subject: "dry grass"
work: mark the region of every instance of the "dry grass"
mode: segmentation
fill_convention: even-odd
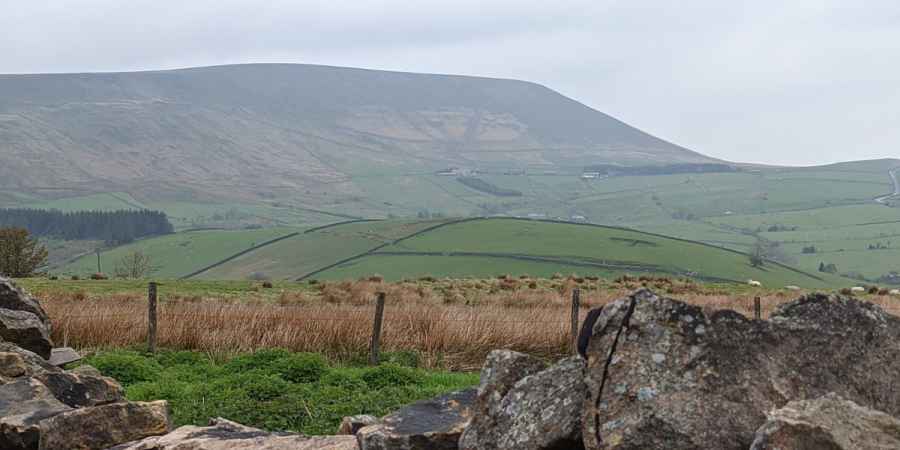
[[[769,316],[776,306],[799,296],[798,292],[758,291],[730,294],[688,283],[656,280],[623,280],[602,286],[600,281],[570,279],[552,280],[515,279],[507,277],[494,280],[459,280],[440,282],[407,282],[386,284],[374,279],[354,282],[323,283],[314,291],[284,292],[275,300],[165,296],[163,291],[159,312],[159,346],[168,348],[200,350],[223,355],[269,347],[281,347],[299,351],[322,352],[335,359],[351,358],[367,352],[372,331],[375,291],[384,291],[388,295],[381,346],[385,350],[414,350],[420,353],[424,366],[466,370],[479,368],[486,352],[496,348],[507,348],[551,358],[570,352],[570,327],[571,289],[582,288],[582,318],[588,309],[623,297],[642,282],[664,294],[713,310],[730,308],[748,316],[752,315],[754,296],[760,296],[764,318]],[[54,339],[57,343],[83,348],[132,347],[147,342],[147,300],[129,295],[88,295],[80,292],[47,296],[41,300],[54,323]],[[866,298],[900,315],[900,299],[875,295]]]

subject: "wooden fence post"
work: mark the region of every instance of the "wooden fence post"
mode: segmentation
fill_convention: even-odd
[[[761,318],[761,300],[759,296],[756,296],[754,300],[754,311],[755,319],[760,320]]]
[[[370,354],[369,363],[374,366],[379,364],[379,356],[380,338],[382,329],[383,317],[385,302],[385,293],[381,292],[377,292],[377,300],[374,320],[373,331],[370,348]]]
[[[148,289],[148,351],[155,354],[157,345],[157,282],[150,282]]]
[[[577,353],[578,347],[578,337],[579,329],[578,331],[580,308],[580,290],[576,287],[572,292],[571,322],[571,339],[573,352]]]

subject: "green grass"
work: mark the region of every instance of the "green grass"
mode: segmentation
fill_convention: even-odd
[[[151,258],[154,268],[149,276],[161,278],[176,278],[240,252],[276,238],[298,231],[290,228],[268,228],[266,229],[230,231],[220,230],[185,232],[141,240],[105,251],[101,253],[101,264],[105,273],[112,274],[117,263],[126,255],[135,251],[140,251]],[[96,256],[90,253],[52,272],[64,275],[77,275],[84,276],[97,271]]]
[[[136,200],[127,193],[119,192],[112,193],[103,193],[45,201],[39,201],[23,205],[23,207],[38,209],[55,209],[67,212],[82,211],[108,211],[136,209],[146,209],[147,206]]]
[[[900,209],[872,204],[866,204],[787,212],[752,215],[740,215],[710,218],[708,223],[722,227],[729,227],[755,233],[768,240],[780,243],[788,255],[797,261],[797,265],[807,270],[816,270],[821,262],[836,264],[840,273],[859,273],[873,280],[891,271],[900,271]],[[891,248],[884,250],[867,250],[868,245],[879,243]],[[809,246],[815,246],[817,253],[804,255],[802,249]],[[767,231],[773,225],[790,231]]]
[[[274,279],[294,279],[302,275],[332,264],[433,225],[440,222],[424,221],[402,221],[393,221],[351,223],[302,234],[250,253],[199,275],[195,278],[204,279],[243,279],[255,272],[263,273]]]
[[[308,290],[310,286],[304,283],[274,281],[271,289],[261,288],[261,282],[241,280],[178,280],[160,279],[159,291],[160,299],[165,300],[171,297],[206,297],[243,300],[249,297],[275,299],[284,292],[296,292]],[[100,296],[116,295],[142,297],[147,296],[148,280],[123,280],[119,279],[105,280],[71,280],[67,279],[51,280],[44,278],[17,279],[15,282],[39,298],[51,296],[68,296],[80,293],[90,296]]]
[[[365,275],[378,274],[391,281],[406,279],[413,279],[425,276],[435,276],[455,278],[488,277],[499,274],[528,274],[532,276],[548,278],[555,274],[569,274],[592,275],[610,278],[621,272],[567,264],[525,261],[497,258],[474,257],[424,256],[400,256],[377,254],[344,264],[313,277],[320,277],[324,279],[351,279]]]
[[[315,276],[322,278],[356,277],[376,273],[395,279],[414,274],[444,275],[482,277],[503,273],[515,273],[518,268],[522,273],[543,274],[558,272],[598,273],[604,275],[614,272],[623,273],[636,271],[626,266],[647,266],[649,271],[683,275],[691,272],[702,278],[731,280],[739,282],[754,278],[770,286],[796,285],[812,287],[833,286],[842,283],[839,279],[822,274],[820,280],[771,263],[762,268],[752,268],[746,255],[711,246],[629,230],[573,224],[507,219],[485,219],[451,224],[383,248],[378,253],[347,263]],[[550,260],[546,263],[535,262],[534,257]]]
[[[290,431],[313,435],[334,434],[343,416],[368,414],[379,417],[414,401],[473,386],[478,383],[478,374],[425,371],[420,369],[394,364],[371,367],[329,365],[320,355],[296,353],[275,349],[239,356],[227,361],[212,361],[204,353],[167,351],[152,355],[125,350],[105,352],[90,356],[84,362],[119,380],[125,386],[127,398],[134,401],[169,400],[175,427],[189,424],[205,426],[210,418],[221,417],[247,425],[273,431]],[[414,355],[390,355],[386,358],[409,363],[415,361]]]

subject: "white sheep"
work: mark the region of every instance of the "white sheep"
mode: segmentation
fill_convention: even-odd
[[[750,279],[747,282],[748,285],[756,287],[760,287],[763,285],[758,281]]]
[[[862,293],[866,292],[866,289],[863,287],[857,286],[851,287],[851,292],[856,293]]]
[[[893,289],[889,291],[889,295],[894,296],[900,296],[900,289]]]
[[[789,285],[785,287],[786,290],[793,291],[798,291],[802,289],[798,286],[793,285]]]

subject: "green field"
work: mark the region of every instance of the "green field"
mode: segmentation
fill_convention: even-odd
[[[503,273],[548,276],[557,272],[602,275],[643,272],[693,277],[714,281],[744,282],[752,278],[771,286],[797,285],[810,287],[833,286],[842,282],[834,276],[802,273],[773,263],[757,268],[751,266],[746,255],[717,247],[630,230],[599,226],[516,219],[480,219],[449,224],[414,236],[315,275],[327,279],[353,278],[377,273],[390,279],[427,275],[484,277]]]
[[[803,272],[771,262],[760,268],[751,267],[747,255],[721,247],[729,242],[736,248],[753,243],[748,236],[737,234],[710,239],[717,228],[712,224],[703,225],[709,229],[704,235],[716,245],[678,239],[634,230],[585,224],[504,218],[465,220],[393,220],[345,223],[302,231],[278,228],[240,231],[219,230],[186,232],[140,241],[104,252],[101,256],[107,272],[112,274],[115,262],[130,252],[139,250],[150,256],[156,264],[151,277],[166,279],[188,276],[198,280],[239,280],[258,279],[291,280],[309,278],[333,279],[356,278],[377,274],[392,280],[430,275],[444,277],[489,277],[499,274],[526,274],[549,277],[555,273],[593,275],[611,277],[626,273],[647,273],[698,278],[709,281],[740,283],[752,278],[771,286],[797,285],[808,287],[827,287],[850,283],[830,274],[820,273],[804,259]],[[55,272],[63,275],[78,274],[83,276],[96,271],[94,255],[87,255]],[[280,237],[286,237],[268,245],[259,244]]]
[[[303,233],[270,246],[249,253],[198,275],[194,278],[213,280],[220,279],[245,279],[253,273],[259,273],[274,279],[292,279],[362,253],[441,222],[437,221],[402,221],[393,221],[350,223]]]
[[[244,279],[255,275],[288,280],[311,274],[328,277],[348,277],[375,272],[394,278],[425,274],[456,276],[514,272],[541,274],[594,271],[615,274],[623,270],[565,259],[570,256],[656,265],[671,273],[697,272],[705,276],[739,280],[753,276],[741,267],[711,272],[697,251],[672,259],[674,253],[637,247],[618,252],[580,234],[564,237],[589,243],[569,248],[550,234],[541,233],[523,240],[488,226],[483,237],[471,231],[421,237],[403,245],[418,245],[425,239],[441,240],[441,244],[413,249],[420,252],[517,253],[543,258],[530,260],[468,255],[421,255],[417,258],[383,252],[411,251],[402,247],[381,249],[381,254],[367,258],[354,258],[432,224],[429,220],[402,220],[394,217],[424,217],[507,216],[586,221],[686,239],[747,253],[760,238],[778,247],[773,259],[817,275],[820,264],[835,264],[840,274],[874,280],[900,270],[900,208],[877,204],[873,199],[892,190],[887,170],[898,161],[865,161],[810,168],[747,168],[735,173],[704,173],[581,179],[579,170],[546,172],[527,170],[522,174],[481,173],[477,177],[499,188],[523,192],[521,197],[500,197],[465,186],[454,178],[430,173],[400,173],[382,168],[353,175],[362,192],[355,196],[339,196],[313,190],[301,200],[277,198],[256,204],[183,201],[139,201],[126,193],[93,194],[75,198],[41,201],[32,196],[10,194],[6,197],[33,206],[72,210],[147,207],[166,211],[179,231],[205,226],[228,227],[251,224],[265,228],[252,231],[201,231],[150,239],[105,252],[102,260],[107,273],[122,255],[137,248],[151,255],[159,266],[152,276],[167,278],[186,276],[268,239],[311,226],[344,221],[351,217],[388,218],[384,221],[344,225],[297,235],[277,244],[257,249],[195,275],[202,279]],[[84,275],[96,271],[96,261],[89,256],[50,271]],[[88,246],[53,242],[54,261],[60,261],[82,252]],[[816,254],[802,252],[808,246],[816,246]]]
[[[161,278],[177,278],[238,253],[253,248],[270,240],[298,232],[295,228],[267,228],[265,229],[233,231],[216,230],[184,232],[142,240],[101,252],[101,267],[104,272],[112,274],[117,263],[126,255],[139,250],[151,258],[153,269],[149,276]],[[96,254],[88,254],[52,272],[63,275],[75,275],[84,276],[97,272]]]

